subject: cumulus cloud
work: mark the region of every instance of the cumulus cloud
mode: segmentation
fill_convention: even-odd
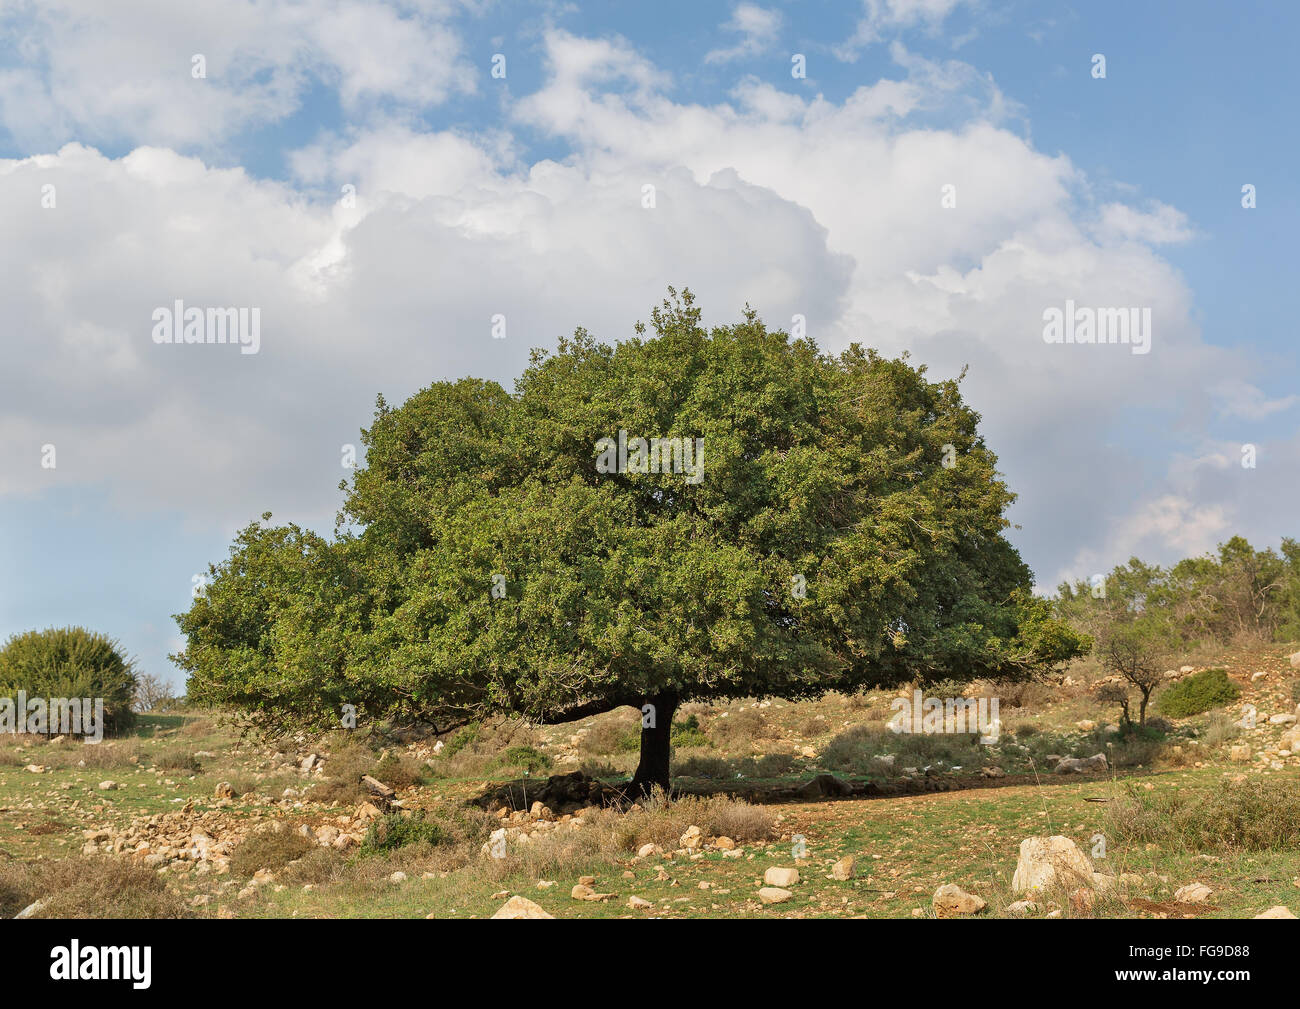
[[[1283,409],[1258,391],[1251,362],[1203,341],[1189,289],[1157,249],[1190,229],[1175,208],[1093,204],[1086,179],[1065,155],[1045,155],[1007,125],[1008,108],[989,79],[959,64],[900,59],[902,77],[863,86],[841,102],[797,95],[749,79],[711,106],[672,101],[669,78],[624,41],[550,32],[543,39],[548,72],[543,86],[510,106],[511,119],[495,132],[424,131],[391,119],[320,137],[291,157],[292,181],[270,182],[154,146],[115,159],[83,145],[0,165],[0,207],[11,239],[0,247],[0,267],[10,279],[11,367],[0,376],[0,494],[29,494],[58,483],[112,487],[115,506],[134,513],[162,508],[213,521],[245,520],[266,508],[307,521],[329,517],[337,503],[341,444],[355,441],[378,391],[395,403],[434,379],[474,374],[511,382],[535,347],[581,324],[603,339],[623,338],[670,284],[692,286],[711,322],[733,321],[748,301],[775,327],[802,313],[821,346],[834,352],[855,341],[924,361],[939,378],[970,368],[965,387],[1012,487],[1021,493],[1013,536],[1045,581],[1078,566],[1083,577],[1140,548],[1158,557],[1200,548],[1224,532],[1264,530],[1300,455],[1295,446],[1263,445],[1258,472],[1212,463],[1204,430],[1225,407],[1246,420]],[[150,340],[150,312],[179,298],[193,305],[259,305],[263,317],[262,352],[247,357],[222,346],[158,346]],[[1135,356],[1127,346],[1046,344],[1042,312],[1071,300],[1082,306],[1149,306],[1153,318],[1152,353]],[[562,160],[525,158],[513,131],[536,133],[571,152]],[[58,471],[39,469],[42,443],[58,444]],[[40,207],[42,185],[56,186],[57,209]],[[491,339],[492,316],[506,316],[507,339]],[[338,201],[345,185],[355,187],[355,204]],[[1264,490],[1269,506],[1249,505]]]
[[[216,150],[222,141],[243,130],[277,123],[297,111],[313,84],[333,89],[346,112],[360,114],[375,108],[422,109],[476,88],[476,72],[464,58],[461,39],[451,23],[452,5],[427,0],[227,0],[197,5],[166,0],[118,0],[110,5],[94,0],[8,0],[0,5],[0,40],[22,56],[21,64],[0,70],[0,119],[22,150],[51,149],[71,139],[98,144],[148,144]],[[196,57],[202,57],[204,77],[196,77]]]

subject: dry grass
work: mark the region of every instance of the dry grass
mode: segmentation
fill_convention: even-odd
[[[290,862],[303,857],[315,847],[314,842],[291,829],[282,821],[275,821],[273,826],[281,829],[266,829],[250,835],[234,848],[230,861],[231,872],[239,876],[251,876],[259,870],[277,871]]]
[[[49,918],[176,918],[189,916],[181,898],[169,891],[157,873],[123,859],[74,857],[55,861],[0,864],[0,917],[10,918],[37,900],[45,903],[32,917]]]

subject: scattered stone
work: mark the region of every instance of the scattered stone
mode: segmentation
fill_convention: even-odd
[[[774,887],[783,888],[798,884],[800,877],[798,868],[770,867],[765,871],[763,879],[765,884]]]
[[[491,919],[553,919],[554,916],[545,911],[541,906],[525,897],[516,895],[507,900],[496,912],[491,915]]]
[[[648,909],[654,906],[652,902],[634,894],[629,899],[627,906],[634,909]]]
[[[944,884],[937,889],[932,899],[932,907],[937,918],[946,918],[980,913],[986,908],[986,902],[981,898],[965,891],[957,884]]]
[[[832,868],[832,876],[835,880],[846,881],[853,878],[855,869],[855,859],[851,856],[845,856],[835,862]]]
[[[1211,896],[1213,891],[1206,885],[1198,882],[1194,882],[1177,889],[1174,894],[1174,900],[1183,903],[1203,903]]]
[[[579,883],[572,888],[571,893],[571,898],[575,900],[593,901],[605,901],[617,895],[610,893],[598,893],[592,889],[590,885]]]
[[[236,796],[232,785],[228,782],[223,781],[217,784],[214,791],[214,798],[219,799],[234,799]]]
[[[789,890],[777,887],[764,887],[759,889],[758,894],[760,900],[762,904],[767,905],[779,903],[789,900],[793,897],[793,893]]]

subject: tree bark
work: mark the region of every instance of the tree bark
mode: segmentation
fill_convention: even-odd
[[[649,796],[656,785],[662,788],[665,794],[670,793],[671,726],[674,714],[680,702],[679,696],[673,691],[645,697],[644,704],[651,706],[650,713],[646,713],[643,705],[643,716],[639,764],[628,789],[629,795],[634,798]]]

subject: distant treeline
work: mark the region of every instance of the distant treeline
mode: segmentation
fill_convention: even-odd
[[[1218,546],[1217,554],[1185,559],[1169,568],[1148,564],[1134,557],[1095,584],[1087,581],[1063,582],[1058,588],[1060,614],[1079,628],[1096,637],[1104,637],[1108,627],[1133,622],[1158,626],[1162,637],[1185,646],[1201,644],[1245,644],[1300,640],[1300,541],[1284,537],[1280,549],[1255,550],[1243,537],[1237,536]]]

